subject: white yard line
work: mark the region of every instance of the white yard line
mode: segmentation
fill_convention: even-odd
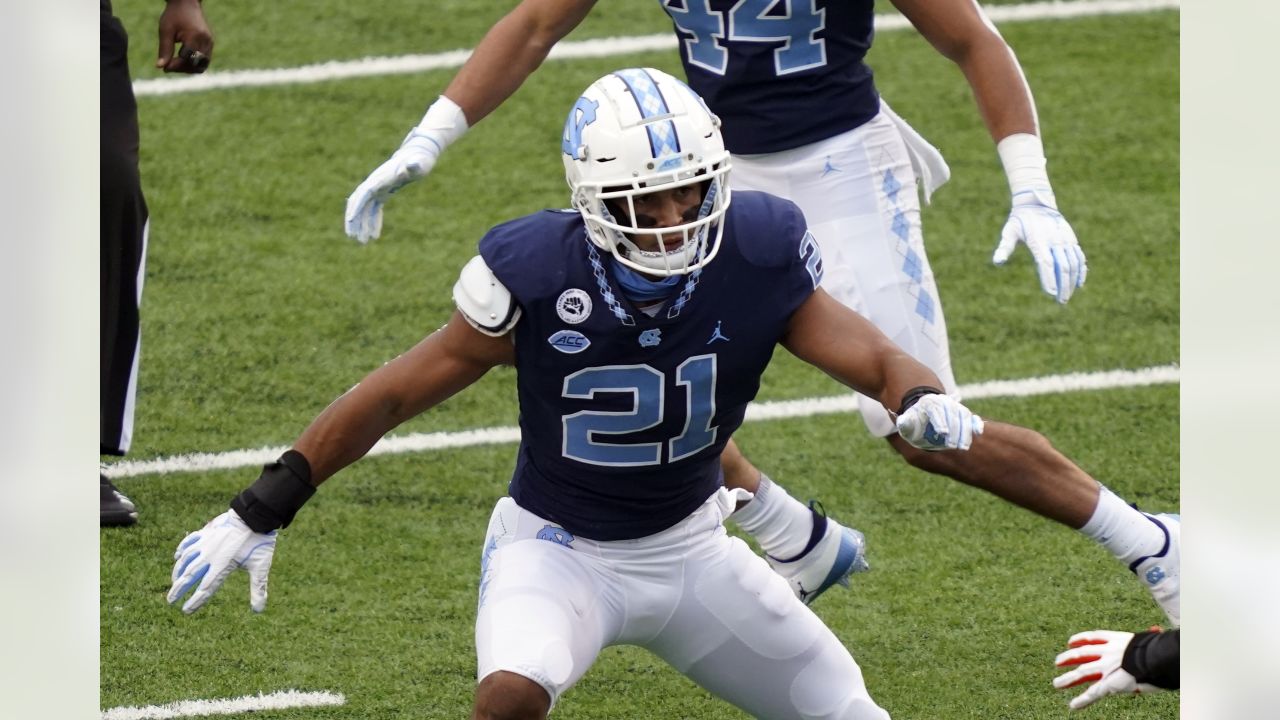
[[[1180,382],[1180,370],[1176,364],[1139,369],[1078,373],[1014,380],[997,380],[961,386],[961,394],[967,400],[988,398],[1019,397],[1105,389],[1140,387],[1161,384],[1174,384]],[[196,453],[138,461],[120,461],[105,467],[102,473],[111,478],[126,478],[146,475],[209,471],[260,466],[276,459],[288,447],[278,446],[213,453]],[[518,427],[493,427],[453,432],[418,433],[381,439],[370,451],[369,455],[391,455],[516,442],[521,438]],[[856,412],[855,395],[848,394],[786,401],[751,403],[746,414],[746,422],[807,417],[837,413]]]
[[[128,706],[112,708],[102,712],[100,720],[161,720],[171,718],[239,714],[257,711],[326,706],[337,706],[346,704],[345,695],[326,692],[305,692],[294,690],[288,690],[267,694],[252,695],[228,699],[200,700],[186,700],[155,706],[136,707]]]
[[[371,57],[348,61],[335,61],[289,68],[244,70],[222,72],[215,70],[202,75],[138,80],[133,85],[137,96],[159,96],[221,89],[319,83],[333,80],[415,73],[460,67],[472,52],[464,49],[432,54],[421,54],[392,57]],[[1040,2],[986,7],[987,16],[995,23],[1065,19],[1111,15],[1143,13],[1180,8],[1180,0],[1079,0],[1070,2]],[[647,51],[674,50],[678,44],[673,32],[656,35],[609,38],[559,43],[551,51],[549,59],[601,58]],[[876,15],[875,25],[878,33],[911,27],[904,18],[896,14]]]

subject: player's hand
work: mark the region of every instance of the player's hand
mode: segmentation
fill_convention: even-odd
[[[433,169],[442,147],[429,136],[421,134],[415,128],[391,157],[372,172],[354,191],[348,198],[345,216],[345,230],[347,235],[363,244],[380,236],[384,204],[390,196],[412,182],[426,176]]]
[[[1043,291],[1056,298],[1057,302],[1064,304],[1069,300],[1075,289],[1084,285],[1087,273],[1087,261],[1073,230],[1057,208],[1052,191],[1028,190],[1015,194],[1010,215],[1003,228],[1000,241],[991,259],[995,265],[1005,265],[1020,241],[1025,244],[1033,256]]]
[[[249,573],[250,605],[253,612],[262,612],[266,607],[268,576],[276,544],[276,532],[258,533],[249,528],[234,510],[228,510],[182,540],[174,554],[175,564],[171,575],[173,583],[167,595],[167,601],[172,605],[194,587],[195,591],[182,606],[182,611],[189,614],[195,612],[218,590],[229,575],[237,568],[244,567]]]
[[[1074,634],[1069,641],[1069,649],[1059,654],[1055,660],[1056,666],[1075,668],[1053,679],[1053,686],[1058,689],[1065,689],[1092,682],[1092,686],[1070,701],[1069,706],[1072,710],[1081,709],[1108,695],[1117,694],[1138,694],[1159,692],[1163,689],[1153,685],[1138,682],[1132,674],[1121,667],[1125,650],[1135,634],[1127,632],[1102,630],[1095,630]]]
[[[913,446],[927,451],[954,450],[968,450],[975,436],[983,432],[985,422],[956,399],[945,394],[929,394],[922,397],[896,419],[897,430],[901,437]]]
[[[160,17],[158,31],[159,41],[156,67],[167,73],[173,72],[196,74],[205,72],[211,60],[214,43],[213,35],[205,19],[199,0],[169,0]],[[182,43],[181,52],[175,54],[176,43]]]

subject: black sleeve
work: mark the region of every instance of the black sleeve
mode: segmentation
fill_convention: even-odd
[[[1120,666],[1135,677],[1138,681],[1166,689],[1178,689],[1180,685],[1180,648],[1179,629],[1166,632],[1148,632],[1136,633],[1126,649]]]
[[[252,530],[258,533],[266,533],[289,526],[297,511],[317,492],[315,486],[311,484],[311,473],[309,461],[300,453],[290,448],[276,462],[268,464],[255,482],[231,500],[230,506]]]

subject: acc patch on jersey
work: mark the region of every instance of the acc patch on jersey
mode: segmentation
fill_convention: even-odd
[[[590,344],[590,340],[581,333],[571,330],[562,330],[555,333],[548,338],[548,343],[554,348],[564,353],[570,354],[574,354],[584,351]]]
[[[592,311],[592,304],[590,296],[583,290],[576,288],[570,288],[562,293],[557,300],[556,305],[557,314],[562,321],[571,324],[577,324],[586,320]]]

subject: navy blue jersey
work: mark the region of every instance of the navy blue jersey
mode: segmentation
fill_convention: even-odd
[[[774,153],[822,140],[860,126],[876,115],[880,104],[869,67],[863,62],[873,38],[873,0],[660,0],[673,21],[688,82],[722,120],[726,148],[736,154]]]
[[[683,278],[656,316],[651,318],[623,297],[613,277],[613,256],[589,243],[580,214],[569,211],[544,211],[495,227],[480,241],[480,254],[524,311],[514,331],[522,441],[509,493],[522,507],[559,524],[570,533],[598,541],[644,537],[672,526],[700,506],[722,484],[719,455],[758,390],[759,380],[794,311],[811,295],[821,274],[820,256],[799,209],[791,202],[761,193],[739,192],[732,195],[720,252],[707,266]]]

